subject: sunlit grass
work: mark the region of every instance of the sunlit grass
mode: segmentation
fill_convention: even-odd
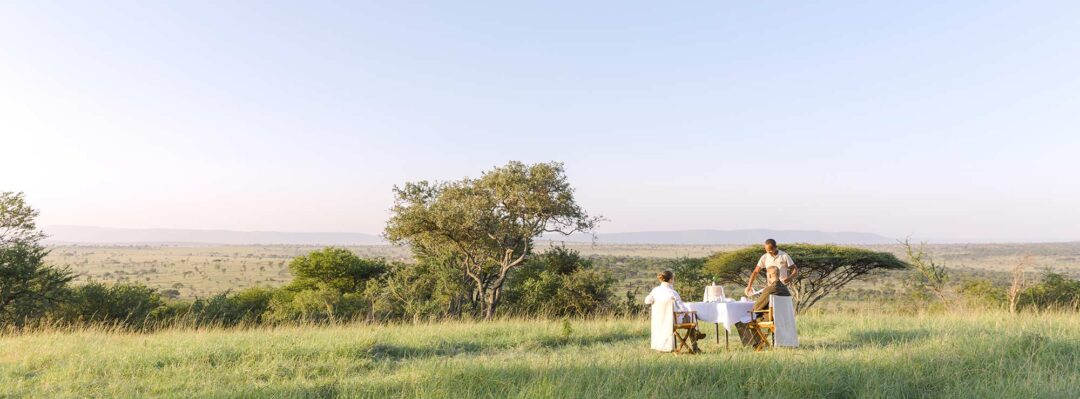
[[[0,337],[0,396],[53,397],[425,397],[440,398],[509,397],[1080,397],[1080,317],[1074,314],[1012,315],[992,311],[972,314],[874,315],[827,314],[809,315],[799,318],[802,348],[757,353],[739,348],[735,339],[729,352],[713,341],[711,324],[703,355],[691,356],[652,353],[648,348],[646,320],[571,321],[569,334],[561,321],[446,322],[410,325],[301,326],[239,330],[171,330],[145,334],[90,329],[75,331],[43,331]]]

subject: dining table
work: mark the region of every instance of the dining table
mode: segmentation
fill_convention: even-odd
[[[719,344],[719,329],[722,324],[725,331],[725,344],[729,349],[729,336],[736,323],[742,322],[745,323],[752,321],[752,313],[754,302],[749,300],[731,300],[726,299],[722,300],[705,302],[686,302],[685,305],[691,310],[697,313],[697,320],[711,323],[715,323],[717,344]]]

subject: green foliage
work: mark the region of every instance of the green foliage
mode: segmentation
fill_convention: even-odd
[[[578,252],[560,247],[554,247],[531,259],[518,272],[508,284],[507,291],[507,305],[513,313],[526,315],[567,316],[582,316],[605,313],[611,310],[612,290],[615,280],[605,271],[595,269],[590,261],[580,256]]]
[[[909,266],[890,253],[857,248],[828,245],[792,244],[780,248],[791,256],[800,271],[791,285],[797,309],[801,312],[807,310],[821,299],[842,288],[849,283],[876,271],[905,269]],[[759,247],[753,246],[738,250],[718,253],[707,260],[703,267],[704,274],[720,283],[745,286],[764,251]]]
[[[55,318],[74,324],[101,324],[138,329],[145,328],[155,323],[164,302],[156,290],[140,284],[104,284],[96,282],[91,282],[71,289],[64,301],[55,311]]]
[[[253,325],[266,321],[265,316],[269,308],[270,302],[273,297],[280,289],[253,287],[233,293],[225,292],[206,299],[195,299],[185,311],[179,312],[178,316],[186,316],[197,325],[218,325],[222,326]]]
[[[263,316],[265,320],[278,323],[299,322],[326,322],[349,321],[363,316],[371,307],[371,303],[363,292],[343,292],[329,285],[320,284],[313,288],[298,291],[288,290],[279,290],[272,296],[268,310]]]
[[[987,279],[975,279],[964,282],[961,286],[959,291],[969,306],[997,308],[1003,308],[1008,302],[1006,288],[998,285]]]
[[[289,288],[296,290],[310,289],[321,284],[334,289],[345,292],[356,292],[362,290],[367,281],[378,277],[385,273],[388,267],[385,261],[360,258],[347,249],[328,247],[293,259],[289,264],[294,279]]]
[[[373,312],[381,318],[399,318],[415,320],[423,318],[436,318],[444,316],[456,316],[462,313],[461,307],[466,305],[468,281],[459,269],[432,259],[424,259],[414,264],[395,264],[380,287],[372,287],[375,304]]]
[[[67,285],[76,276],[67,269],[51,267],[44,264],[44,259],[48,252],[39,242],[46,236],[36,227],[35,220],[39,213],[27,205],[22,193],[0,192],[0,326],[8,325],[18,327],[23,325],[26,321],[40,318],[51,308],[62,301]]]
[[[707,258],[688,258],[684,257],[671,262],[670,270],[674,273],[674,288],[683,296],[684,300],[692,300],[692,295],[700,295],[704,293],[704,288],[710,284],[711,282],[703,269]]]
[[[467,178],[456,181],[434,183],[423,181],[394,188],[395,202],[384,234],[392,243],[409,245],[418,258],[438,258],[458,267],[471,280],[471,300],[483,303],[483,316],[490,319],[494,316],[502,295],[502,288],[511,271],[524,263],[532,251],[535,239],[545,233],[567,234],[592,230],[599,219],[591,217],[576,202],[562,164],[554,162],[527,165],[520,162],[510,162],[506,165],[486,172],[479,179]]]
[[[947,305],[951,302],[951,297],[949,289],[950,274],[947,268],[944,264],[936,262],[931,255],[924,252],[922,244],[919,248],[915,248],[911,245],[910,240],[905,240],[902,244],[909,259],[909,262],[913,269],[918,272],[919,279],[913,283],[913,287],[916,295],[920,295],[918,291],[927,291],[932,293],[942,304]]]
[[[1047,273],[1041,283],[1027,288],[1021,295],[1021,307],[1043,310],[1065,309],[1080,310],[1080,280],[1074,280],[1057,273]]]

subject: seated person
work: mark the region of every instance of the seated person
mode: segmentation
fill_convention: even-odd
[[[791,296],[787,286],[780,281],[778,268],[768,268],[766,271],[767,277],[766,286],[760,294],[759,298],[755,302],[753,309],[755,319],[759,319],[770,306],[769,295],[784,296]]]
[[[669,301],[673,301],[673,311],[678,312],[686,312],[691,310],[683,302],[680,296],[673,287],[674,274],[669,270],[658,274],[659,285],[652,290],[645,299],[645,304],[663,303]],[[672,328],[675,323],[692,322],[688,320],[673,320],[674,315],[658,315],[654,312],[653,317],[651,345],[653,349],[666,352],[673,351],[675,347]],[[706,336],[695,329],[689,332],[692,345],[694,352],[698,350],[696,341]]]
[[[749,323],[744,323],[740,322],[735,324],[739,332],[742,343],[746,346],[751,346],[757,348],[763,344],[754,330],[758,328],[756,322],[762,318],[765,310],[769,309],[771,305],[769,299],[769,295],[784,296],[791,296],[787,286],[780,281],[778,268],[768,268],[766,271],[766,286],[762,291],[759,297],[755,302],[753,309],[753,316],[754,320]]]

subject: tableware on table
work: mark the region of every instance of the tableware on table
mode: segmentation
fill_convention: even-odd
[[[723,287],[714,284],[709,286],[705,287],[704,299],[702,300],[705,302],[710,302],[714,303],[722,301],[725,296]]]

